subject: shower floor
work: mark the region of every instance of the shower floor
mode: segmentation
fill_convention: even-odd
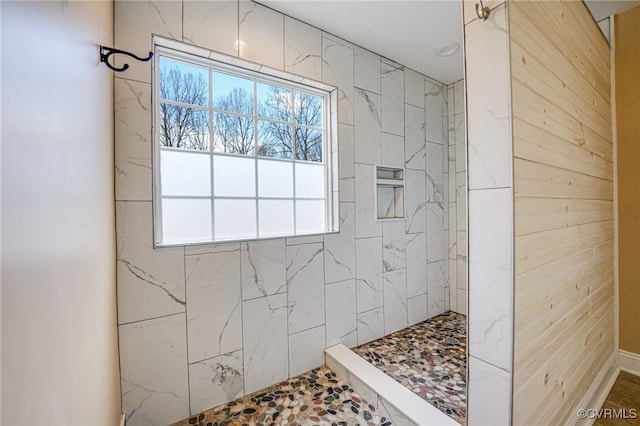
[[[175,424],[175,426],[244,426],[300,425],[381,426],[391,426],[390,422],[376,411],[374,407],[364,400],[329,368],[324,366],[254,393],[203,412]]]
[[[353,349],[359,355],[379,369],[461,424],[465,424],[466,412],[466,319],[464,315],[448,311],[448,312]]]

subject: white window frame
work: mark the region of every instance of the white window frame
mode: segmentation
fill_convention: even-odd
[[[154,58],[152,66],[152,94],[153,116],[152,124],[153,146],[152,155],[153,183],[154,247],[166,247],[211,244],[238,241],[275,239],[279,238],[318,235],[339,232],[339,212],[337,150],[337,88],[302,77],[194,46],[154,36]],[[159,62],[161,57],[172,59],[215,70],[298,91],[323,97],[323,131],[322,162],[296,160],[294,152],[290,160],[270,157],[259,157],[256,144],[253,155],[214,152],[213,129],[210,128],[209,151],[188,150],[168,147],[161,147],[159,126],[160,116],[159,76],[160,72]],[[292,164],[294,192],[293,197],[283,197],[278,199],[294,201],[294,233],[279,235],[240,237],[229,239],[215,239],[215,220],[214,199],[243,199],[256,201],[256,233],[259,234],[259,200],[275,199],[270,197],[258,197],[258,159],[273,161],[283,161]],[[162,196],[160,154],[161,150],[197,153],[210,156],[211,192],[209,196]],[[210,199],[212,204],[211,211],[211,239],[195,242],[163,243],[162,208],[162,198]],[[325,232],[295,233],[296,200],[311,199],[295,196],[295,163],[323,164],[325,169],[325,197],[316,199],[325,201]],[[256,170],[256,195],[252,197],[214,197],[213,178],[213,163],[214,155],[254,159]],[[214,109],[210,98],[207,109],[211,114]],[[260,117],[255,115],[251,118],[257,121]]]

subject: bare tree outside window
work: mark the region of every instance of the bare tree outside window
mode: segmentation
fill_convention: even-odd
[[[254,130],[254,119],[240,115],[219,113],[214,113],[213,126],[215,146],[215,150],[221,152],[253,155]],[[251,116],[253,115],[253,96],[243,89],[236,86],[228,95],[216,100],[214,107],[221,110],[230,111]]]
[[[214,151],[234,154],[253,155],[257,140],[257,156],[291,159],[294,151],[297,160],[321,162],[323,156],[322,149],[323,101],[321,97],[302,93],[286,88],[258,82],[256,109],[254,112],[254,95],[241,87],[233,87],[226,95],[214,98],[213,106],[217,111],[212,112]],[[160,102],[160,141],[162,146],[198,150],[209,150],[209,86],[208,80],[199,72],[200,68],[190,67],[163,67],[160,71],[160,95],[162,99],[176,102],[181,105]],[[257,124],[253,117],[258,117]]]
[[[160,141],[163,146],[186,149],[203,150],[209,150],[209,119],[207,110],[165,103],[160,103]],[[160,73],[160,97],[164,99],[195,106],[206,106],[208,99],[208,83],[201,73],[184,72],[178,67],[162,67]]]

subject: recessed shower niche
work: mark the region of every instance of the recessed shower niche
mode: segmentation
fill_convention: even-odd
[[[401,168],[396,168],[381,166],[376,166],[376,188],[377,210],[377,220],[403,219],[405,214],[404,195],[404,170]]]

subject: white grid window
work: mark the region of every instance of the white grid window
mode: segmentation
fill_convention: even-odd
[[[332,232],[332,192],[330,92],[237,66],[238,60],[233,58],[234,65],[156,47],[155,72],[155,121],[154,180],[156,225],[155,238],[157,246],[265,238]]]

